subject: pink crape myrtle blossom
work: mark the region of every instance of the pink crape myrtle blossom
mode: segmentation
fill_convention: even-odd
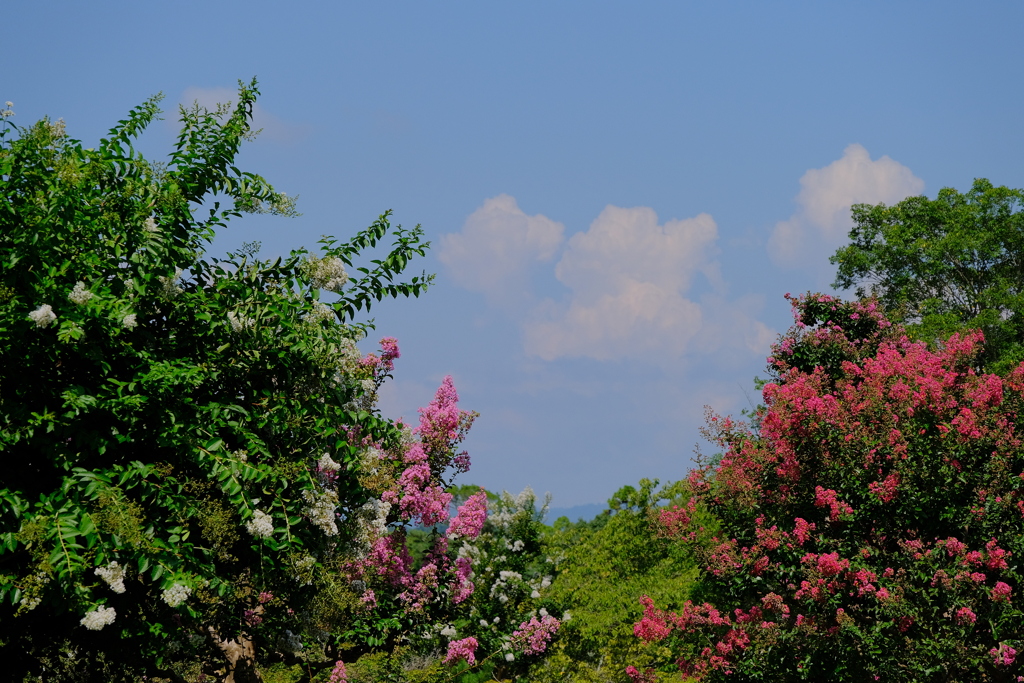
[[[359,537],[367,551],[345,565],[351,581],[361,582],[358,614],[371,621],[379,617],[378,610],[396,604],[423,624],[447,622],[464,617],[474,590],[474,555],[458,556],[449,545],[478,538],[487,520],[487,497],[483,489],[462,504],[444,533],[437,533],[436,526],[448,521],[452,495],[443,488],[450,483],[442,474],[454,463],[457,471],[468,469],[468,456],[454,454],[476,414],[458,410],[458,396],[450,377],[446,377],[429,406],[421,409],[419,426],[410,431],[402,424],[403,438],[388,446],[353,433],[349,439],[374,452],[374,459],[365,465],[366,469],[383,480],[382,490],[377,491],[381,505],[359,517]],[[407,531],[410,526],[435,527],[433,544],[415,564],[407,546]],[[471,637],[449,643],[446,664],[464,661],[474,665],[478,641]],[[391,361],[398,357],[397,344],[387,339],[381,341],[382,353],[379,359],[368,356],[365,361],[380,378],[380,370],[389,370]]]
[[[479,535],[487,519],[487,494],[482,488],[481,491],[469,497],[464,504],[458,507],[456,516],[452,520],[447,531],[447,537],[454,539],[459,538],[474,539]]]
[[[542,654],[562,624],[554,616],[544,615],[539,621],[535,615],[528,621],[520,624],[518,629],[513,633],[511,642],[513,647],[528,655]]]
[[[637,638],[659,646],[684,675],[709,683],[762,678],[767,670],[780,680],[884,680],[883,672],[904,671],[906,679],[977,680],[978,672],[998,667],[1018,667],[1016,647],[1024,638],[1014,593],[1024,576],[1017,559],[1024,547],[1024,365],[1001,377],[981,371],[982,332],[965,331],[930,345],[910,338],[902,327],[890,324],[875,301],[847,302],[830,295],[791,296],[797,323],[774,347],[769,361],[772,378],[763,388],[764,404],[750,426],[710,414],[705,435],[722,452],[719,459],[694,469],[685,482],[687,502],[660,513],[660,536],[689,547],[701,568],[694,590],[704,603],[686,602],[678,613],[659,609],[647,597],[633,631]],[[1023,673],[1011,668],[1005,680]]]
[[[445,664],[453,664],[459,661],[464,661],[471,666],[476,664],[475,652],[478,646],[478,642],[476,638],[472,637],[468,637],[463,639],[450,642],[447,649],[447,653],[444,659]]]
[[[338,659],[328,679],[328,683],[348,683],[346,668],[344,662]]]
[[[647,669],[642,672],[633,666],[627,666],[625,672],[629,677],[633,683],[655,683],[656,679],[656,675],[654,669]]]
[[[417,521],[424,526],[432,526],[448,520],[449,516],[448,508],[453,496],[432,482],[431,469],[428,464],[421,462],[410,466],[402,472],[398,480],[399,491],[385,491],[381,498],[386,502],[398,505],[404,519]]]
[[[993,648],[989,651],[989,655],[993,657],[994,663],[998,666],[1009,666],[1013,664],[1018,653],[1014,648],[1004,643],[1000,643],[998,648]]]
[[[379,366],[386,372],[391,372],[394,367],[394,360],[399,358],[400,354],[397,340],[392,337],[386,337],[381,339],[379,344],[382,352],[380,358]]]
[[[995,602],[1010,602],[1012,592],[1012,588],[1004,582],[998,581],[991,590],[991,600]]]
[[[969,607],[961,607],[956,612],[955,619],[958,624],[974,624],[977,620],[977,616]]]
[[[459,604],[463,602],[471,596],[475,589],[475,584],[468,578],[472,572],[472,564],[469,558],[464,557],[460,557],[455,559],[455,584],[452,594],[452,600],[453,604]]]

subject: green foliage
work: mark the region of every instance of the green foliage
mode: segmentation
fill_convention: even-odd
[[[876,295],[891,313],[909,324],[908,329],[918,338],[931,342],[941,341],[954,332],[977,328],[984,331],[987,344],[980,359],[983,365],[995,372],[1007,371],[1024,358],[1024,191],[993,186],[988,180],[978,179],[967,193],[961,194],[951,188],[942,189],[934,201],[922,196],[908,198],[891,207],[860,204],[853,207],[854,228],[850,231],[851,244],[837,251],[830,261],[838,266],[835,288],[856,287],[857,296]]]
[[[179,661],[223,662],[206,673],[244,666],[229,654],[225,644],[251,644],[258,656],[273,655],[285,630],[306,635],[345,622],[352,591],[336,578],[357,530],[333,516],[360,507],[369,497],[362,466],[366,442],[386,450],[403,439],[401,430],[373,413],[373,399],[380,379],[362,366],[355,343],[366,330],[351,317],[387,296],[418,296],[429,283],[424,275],[400,280],[409,261],[427,249],[420,230],[390,226],[387,213],[347,242],[324,237],[319,255],[300,250],[273,262],[254,259],[252,246],[219,260],[204,253],[216,231],[246,211],[294,215],[294,202],[257,175],[234,167],[258,91],[254,82],[240,85],[237,105],[210,112],[197,107],[181,111],[182,132],[165,165],[149,163],[132,148],[134,140],[158,114],[158,96],[133,110],[95,149],[85,147],[47,119],[22,130],[4,121],[0,137],[0,446],[6,464],[0,495],[0,649],[9,675],[40,674],[49,640],[68,639],[72,650],[106,654],[149,674],[171,675]],[[384,258],[356,267],[360,253],[391,238]],[[341,466],[337,477],[327,476],[317,465],[325,453]],[[336,292],[333,302],[320,301],[321,290]],[[341,263],[358,275],[347,282]]]
[[[661,506],[686,503],[686,499],[680,484],[668,484],[659,489],[657,481],[642,479],[638,488],[623,486],[608,502],[608,508],[594,520],[571,523],[564,517],[556,520],[545,542],[549,553],[556,559],[557,574],[551,587],[550,598],[565,606],[571,613],[554,653],[531,671],[531,680],[621,681],[626,665],[653,662],[668,652],[655,652],[643,647],[633,634],[633,624],[642,616],[641,595],[657,596],[658,603],[681,606],[689,595],[690,586],[697,573],[696,564],[687,550],[660,535],[655,520]]]

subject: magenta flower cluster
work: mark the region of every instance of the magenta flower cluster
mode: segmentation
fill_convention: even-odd
[[[448,646],[446,655],[444,660],[445,664],[453,664],[459,661],[464,661],[471,666],[476,664],[475,652],[478,646],[478,642],[476,638],[472,637],[468,637],[463,639],[451,641]]]
[[[539,621],[535,615],[528,621],[520,624],[518,629],[513,632],[511,642],[514,648],[528,655],[535,655],[543,653],[554,636],[559,630],[561,623],[557,618],[545,614]]]
[[[464,504],[458,507],[456,516],[452,520],[447,531],[447,536],[452,539],[462,538],[469,539],[475,539],[480,533],[487,519],[487,496],[485,491],[481,489],[481,491],[469,497]]]

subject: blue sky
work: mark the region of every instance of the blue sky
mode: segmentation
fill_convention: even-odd
[[[384,303],[374,312],[380,336],[398,336],[403,356],[381,401],[387,415],[413,417],[447,373],[453,375],[465,407],[482,413],[468,441],[474,467],[465,479],[495,489],[551,491],[558,507],[598,502],[642,477],[680,479],[690,468],[705,405],[733,414],[757,399],[751,381],[763,368],[769,345],[791,322],[784,293],[827,288],[834,275],[827,260],[849,229],[848,206],[855,202],[891,202],[950,186],[965,190],[976,176],[1014,187],[1024,187],[1024,96],[1018,82],[1024,51],[1019,35],[1024,5],[1014,2],[757,2],[275,3],[249,2],[16,3],[4,10],[0,101],[12,99],[21,125],[45,115],[66,120],[71,135],[91,144],[133,106],[161,90],[170,115],[178,102],[223,100],[238,80],[258,76],[262,92],[256,121],[266,132],[243,152],[240,166],[264,174],[281,190],[300,195],[300,218],[251,217],[236,223],[217,241],[216,251],[260,239],[265,257],[314,244],[321,234],[347,235],[392,208],[396,223],[422,224],[435,247],[419,267],[438,274],[436,286],[421,300]],[[155,159],[168,151],[175,127],[168,121],[147,132],[140,149]]]

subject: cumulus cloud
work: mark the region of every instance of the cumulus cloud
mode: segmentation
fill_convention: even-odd
[[[521,327],[525,354],[545,361],[577,357],[600,360],[643,359],[653,363],[674,362],[686,354],[723,355],[764,354],[776,333],[757,320],[764,298],[754,295],[730,301],[716,261],[718,228],[710,214],[661,223],[654,210],[647,207],[624,208],[608,205],[585,231],[564,240],[565,226],[544,216],[525,214],[509,194],[489,199],[467,219],[461,232],[442,236],[439,257],[453,279],[467,289],[482,293]],[[565,287],[540,299],[532,288],[552,275]],[[692,294],[698,277],[706,284],[699,296]]]
[[[567,302],[544,301],[524,325],[525,351],[546,360],[578,356],[603,360],[641,355],[681,355],[701,330],[704,316],[700,305],[685,296],[695,275],[702,273],[711,280],[718,281],[717,263],[712,260],[718,228],[709,214],[659,224],[657,214],[648,207],[624,208],[608,206],[585,232],[572,236],[555,270],[556,277],[571,291]]]
[[[526,302],[531,298],[529,274],[533,264],[551,261],[564,241],[564,225],[539,214],[531,216],[522,211],[513,197],[503,194],[489,199],[468,217],[461,232],[442,236],[439,258],[456,282],[467,289],[483,293],[491,303],[512,306]]]
[[[309,130],[308,126],[287,122],[269,112],[257,101],[253,106],[253,130],[263,129],[258,138],[281,143],[288,143],[296,141],[306,136]],[[196,103],[210,110],[214,110],[218,104],[235,102],[238,90],[222,87],[210,88],[190,87],[183,92],[179,101],[182,106],[189,107]],[[177,121],[171,121],[175,126]]]
[[[923,191],[925,183],[913,174],[910,169],[887,156],[872,161],[867,150],[859,144],[851,144],[845,149],[842,157],[824,168],[808,170],[800,180],[801,190],[796,199],[799,208],[790,218],[776,224],[767,246],[770,257],[776,265],[787,267],[809,267],[819,270],[827,270],[829,256],[845,243],[851,226],[850,207],[854,203],[892,204]]]

